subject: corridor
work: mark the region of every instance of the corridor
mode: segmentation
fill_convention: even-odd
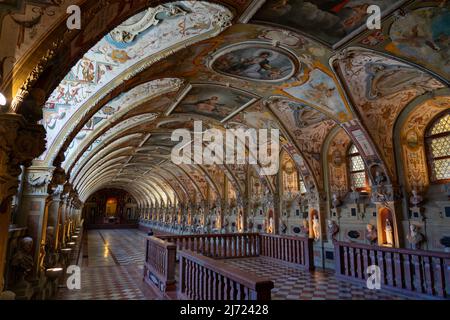
[[[119,230],[89,230],[84,241],[81,263],[81,290],[75,290],[61,289],[57,297],[60,300],[137,300],[160,299],[158,292],[143,283],[142,278],[145,248],[145,240],[146,234],[136,229],[123,229]],[[324,271],[306,272],[266,258],[254,258],[230,259],[224,261],[245,271],[249,271],[269,278],[275,283],[275,287],[272,291],[272,300],[295,300],[356,299],[381,300],[406,299],[403,297],[381,291],[373,291],[360,286],[337,280],[332,272]]]

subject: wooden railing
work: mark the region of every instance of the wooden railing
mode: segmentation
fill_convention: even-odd
[[[290,263],[304,268],[311,271],[314,267],[313,258],[313,250],[312,239],[301,237],[285,236],[266,234],[260,234],[260,255]]]
[[[343,242],[334,242],[335,249],[336,275],[340,278],[359,280],[365,282],[369,276],[366,272],[368,267],[372,265],[379,266],[381,273],[381,288],[386,288],[408,294],[412,294],[421,297],[426,297],[447,298],[450,294],[450,254],[446,253],[379,247]]]
[[[170,242],[175,244],[178,250],[188,250],[205,255],[206,256],[218,259],[225,258],[232,258],[255,257],[260,255],[260,238],[258,233],[243,233],[241,234],[211,234],[189,235],[157,236],[162,240]]]
[[[146,251],[146,257],[144,267],[144,280],[151,285],[155,285],[163,292],[175,290],[175,278],[176,256],[176,246],[173,244],[152,236],[147,238]]]
[[[178,253],[180,258],[179,289],[179,299],[196,300],[271,300],[271,290],[274,286],[274,283],[268,279],[259,277],[253,274],[247,273],[218,261],[204,256],[191,251],[182,251]]]

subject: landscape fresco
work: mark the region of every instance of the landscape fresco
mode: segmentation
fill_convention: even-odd
[[[327,0],[313,0],[309,1],[297,0],[268,0],[262,8],[257,13],[253,19],[257,21],[289,27],[304,32],[325,43],[332,47],[336,46],[345,41],[351,36],[352,32],[364,25],[368,17],[367,8],[371,5],[379,5],[384,14],[397,7],[405,1],[379,0],[341,0],[337,1]]]
[[[215,85],[195,85],[187,95],[175,109],[174,113],[192,113],[213,118],[219,121],[224,119],[243,106],[254,100],[254,96],[245,93],[236,89]]]
[[[213,69],[224,74],[236,77],[258,81],[281,81],[292,76],[295,71],[295,65],[289,56],[280,50],[264,46],[242,46],[233,50],[218,57],[213,64]]]

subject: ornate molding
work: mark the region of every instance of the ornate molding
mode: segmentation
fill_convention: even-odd
[[[166,13],[168,17],[174,17],[190,13],[181,7],[177,5],[173,4],[168,4],[167,6],[163,5],[160,5],[154,8],[148,8],[145,12],[143,16],[139,21],[135,22],[130,21],[130,19],[114,29],[109,34],[114,41],[118,42],[127,43],[131,43],[137,36],[151,27],[156,25],[160,23],[163,19],[158,19],[157,15],[161,13]]]

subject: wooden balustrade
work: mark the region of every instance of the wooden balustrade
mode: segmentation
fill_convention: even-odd
[[[232,267],[221,262],[199,254],[192,251],[187,250],[179,252],[180,261],[179,286],[178,298],[190,300],[271,300],[271,290],[274,286],[274,283],[268,279],[259,277],[253,274],[244,272],[242,270]]]
[[[336,272],[337,277],[345,279],[351,279],[366,282],[369,276],[366,272],[367,268],[372,265],[379,266],[381,273],[381,288],[385,288],[408,294],[413,294],[420,297],[426,297],[447,298],[450,294],[450,254],[437,252],[412,250],[373,246],[343,242],[334,242],[335,250]]]
[[[302,267],[308,270],[312,270],[314,268],[313,257],[313,250],[312,239],[301,237],[264,234],[260,234],[260,255],[279,260]]]
[[[210,257],[218,259],[231,258],[256,257],[260,255],[260,238],[258,233],[243,233],[241,234],[212,234],[160,236],[158,238],[175,244],[178,250],[189,250]]]
[[[146,255],[144,267],[144,280],[151,285],[155,285],[163,292],[175,290],[175,278],[176,256],[176,246],[173,244],[152,236],[147,238],[146,251]]]

